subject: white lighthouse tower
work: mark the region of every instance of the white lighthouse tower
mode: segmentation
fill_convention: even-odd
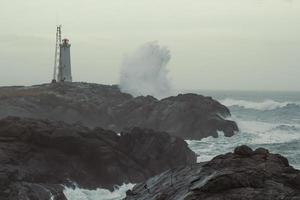
[[[61,44],[60,45],[60,56],[58,70],[58,75],[57,80],[60,82],[66,81],[67,82],[72,82],[71,67],[70,49],[71,46],[68,39],[63,39]]]
[[[54,70],[53,81],[51,82],[72,82],[71,64],[70,49],[71,46],[68,39],[65,39],[61,40],[61,26],[57,26],[56,40],[55,59],[54,66]]]

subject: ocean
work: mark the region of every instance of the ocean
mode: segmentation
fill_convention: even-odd
[[[198,162],[207,161],[218,155],[233,151],[236,146],[245,144],[254,149],[260,147],[268,148],[272,153],[278,153],[288,158],[290,164],[296,168],[300,169],[300,92],[277,92],[263,91],[259,92],[239,91],[197,91],[196,93],[212,97],[228,107],[232,114],[231,119],[237,122],[240,130],[237,134],[232,137],[225,137],[221,131],[218,138],[209,137],[199,141],[191,140],[187,141],[189,147],[199,155]],[[135,184],[125,184],[117,188],[112,192],[104,189],[90,190],[79,189],[79,188],[74,189],[66,188],[65,193],[68,200],[119,200],[125,197],[126,190],[132,188]]]
[[[229,108],[232,114],[231,119],[237,122],[240,130],[237,134],[230,138],[224,137],[223,133],[219,133],[219,138],[206,138],[200,141],[187,141],[191,149],[200,155],[197,161],[207,161],[217,155],[233,151],[234,148],[239,145],[245,144],[253,148],[263,147],[268,149],[273,153],[278,153],[288,158],[290,164],[296,168],[300,169],[300,92],[273,92],[263,91],[259,92],[233,91],[202,91],[197,93],[209,96],[211,96]]]

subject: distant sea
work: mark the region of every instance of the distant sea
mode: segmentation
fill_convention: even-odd
[[[267,148],[273,153],[279,153],[287,157],[291,165],[300,170],[300,92],[281,92],[261,91],[257,92],[241,91],[197,91],[196,93],[207,96],[211,96],[225,105],[230,109],[232,115],[231,119],[237,122],[241,131],[234,136],[229,138],[224,137],[223,133],[219,132],[219,138],[206,138],[200,141],[188,141],[190,148],[199,154],[198,161],[206,161],[217,155],[232,151],[236,146],[244,144],[248,145],[253,148],[263,147]]]

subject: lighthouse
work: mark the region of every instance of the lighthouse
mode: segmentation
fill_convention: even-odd
[[[61,39],[61,26],[57,26],[56,41],[55,55],[54,68],[53,78],[52,82],[72,82],[71,62],[70,50],[71,44],[69,43],[69,39]]]
[[[58,70],[58,75],[57,80],[60,82],[66,81],[67,82],[72,82],[71,67],[70,49],[71,46],[68,39],[63,39],[61,44],[60,45],[60,56]]]

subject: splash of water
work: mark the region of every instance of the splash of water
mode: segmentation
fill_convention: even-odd
[[[170,55],[170,51],[165,47],[160,46],[157,42],[150,42],[143,45],[139,48],[131,55],[124,58],[121,70],[120,81],[120,87],[121,91],[132,94],[133,96],[146,95],[150,95],[154,96],[158,98],[162,98],[168,96],[172,93],[171,85],[170,81],[168,77],[168,72],[167,65],[171,57]]]
[[[133,188],[134,186],[134,184],[123,184],[122,186],[116,187],[114,191],[112,192],[106,189],[102,189],[90,190],[82,189],[78,187],[74,188],[65,188],[64,193],[64,194],[68,200],[100,200],[98,199],[105,200],[118,200],[122,199],[126,197],[126,191]]]

